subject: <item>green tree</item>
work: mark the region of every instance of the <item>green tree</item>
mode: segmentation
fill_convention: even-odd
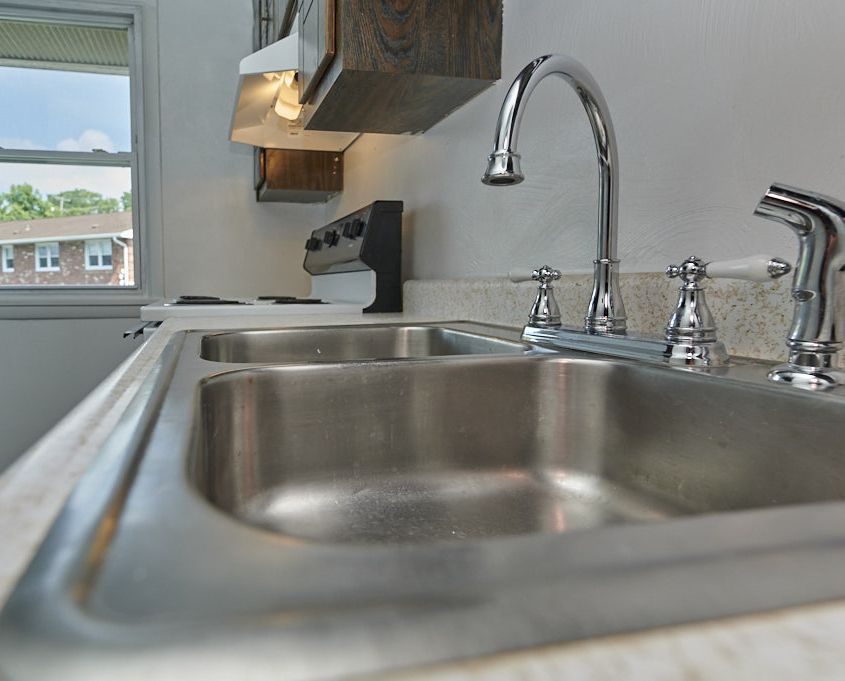
[[[56,194],[49,194],[45,199],[38,190],[26,183],[11,186],[8,192],[0,194],[0,221],[13,221],[37,219],[51,217],[60,217],[117,212],[121,210],[131,210],[131,192],[124,192],[121,199],[105,197],[100,193],[84,189],[76,189],[63,191]]]
[[[29,184],[24,183],[16,185],[11,185],[8,192],[0,194],[0,221],[13,221],[51,217],[50,203],[41,196],[40,192]]]
[[[48,195],[48,200],[52,207],[51,216],[69,216],[117,212],[120,205],[117,198],[105,198],[99,193],[84,189],[74,189]]]

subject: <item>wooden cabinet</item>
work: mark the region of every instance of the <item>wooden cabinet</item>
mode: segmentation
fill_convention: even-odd
[[[277,39],[292,16],[298,12],[299,70],[298,79],[305,131],[398,133],[422,133],[501,78],[502,0],[255,0],[258,45]],[[324,202],[342,190],[343,153],[284,149],[260,149],[256,155],[256,194],[259,201]]]
[[[306,130],[390,133],[399,134],[424,132],[501,77],[502,0],[303,0],[310,10],[300,12],[300,96],[307,99],[304,116]],[[334,23],[334,55],[330,55],[330,27]],[[325,72],[320,79],[318,63],[322,63]]]
[[[294,202],[299,203],[316,203],[325,202],[343,190],[343,152],[308,151],[284,149],[259,149],[256,154],[256,197],[258,201]]]

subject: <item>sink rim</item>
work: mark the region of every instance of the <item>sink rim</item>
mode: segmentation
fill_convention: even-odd
[[[512,355],[539,351],[521,339],[521,334],[511,328],[462,322],[426,323],[391,322],[387,323],[366,323],[342,325],[311,325],[269,328],[230,329],[205,332],[199,343],[199,358],[217,364],[233,364],[243,366],[282,364],[303,364],[341,362],[403,361],[417,359],[445,357]],[[333,335],[388,329],[409,332],[423,331],[428,332],[440,332],[482,342],[490,342],[492,352],[442,353],[426,353],[410,355],[387,354],[378,356],[322,357],[306,357],[278,359],[242,359],[236,360],[218,359],[207,356],[206,345],[215,346],[220,339],[255,336],[259,338],[274,335],[296,337],[312,332],[322,333],[329,332]],[[498,335],[492,335],[491,330],[496,331]]]

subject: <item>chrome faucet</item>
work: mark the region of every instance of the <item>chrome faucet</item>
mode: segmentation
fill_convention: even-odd
[[[509,275],[512,281],[536,280],[540,285],[521,339],[539,347],[593,351],[614,356],[692,366],[717,367],[728,363],[728,355],[723,344],[716,338],[712,316],[706,306],[700,278],[719,276],[759,281],[784,275],[790,266],[781,259],[759,256],[743,261],[708,264],[693,258],[674,270],[683,280],[676,309],[662,337],[626,335],[626,315],[619,288],[617,264],[618,168],[616,140],[607,104],[598,85],[584,66],[572,57],[554,54],[536,58],[520,72],[506,94],[498,116],[493,149],[481,182],[494,186],[516,185],[524,180],[517,151],[517,139],[526,104],[535,87],[548,75],[560,76],[575,90],[588,115],[597,151],[599,180],[597,246],[592,294],[583,327],[577,329],[562,327],[553,292],[553,281],[560,278],[560,273],[549,267]]]
[[[845,381],[845,374],[837,368],[837,352],[843,348],[843,318],[835,304],[836,290],[839,284],[839,274],[845,267],[845,203],[826,196],[780,184],[773,184],[760,201],[755,211],[756,215],[781,222],[791,228],[799,238],[799,250],[791,294],[795,302],[793,322],[788,335],[789,361],[771,370],[768,375],[771,380],[789,383],[806,389],[825,390]]]
[[[594,262],[594,285],[584,325],[587,332],[625,333],[626,316],[618,284],[617,233],[618,194],[617,179],[618,172],[616,142],[607,104],[598,85],[584,66],[574,58],[564,55],[555,54],[538,57],[521,71],[506,94],[497,122],[493,153],[488,158],[488,167],[481,180],[487,185],[500,186],[518,184],[524,179],[520,166],[520,155],[515,151],[520,124],[528,98],[539,82],[549,75],[561,76],[576,91],[588,115],[595,139],[599,170],[599,190],[597,256]]]

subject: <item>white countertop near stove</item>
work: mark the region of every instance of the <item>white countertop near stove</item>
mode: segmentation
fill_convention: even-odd
[[[812,679],[816,681],[841,681],[845,676],[845,602],[836,602],[558,645],[390,674],[378,679],[457,681],[553,680],[604,681],[754,680],[777,681]],[[0,477],[0,605],[5,601],[77,482],[163,350],[173,332],[186,329],[224,329],[341,324],[438,321],[410,314],[348,315],[306,315],[282,316],[211,316],[165,320],[159,330],[71,412]],[[813,575],[796,575],[796,579],[811,579]]]
[[[168,304],[172,299],[155,302],[140,309],[140,321],[162,321],[170,317],[207,318],[212,316],[231,317],[260,317],[278,319],[280,315],[319,316],[324,320],[326,315],[361,314],[362,304],[342,304],[338,303],[324,304],[289,304],[281,305],[265,302],[237,305],[218,305],[214,304],[198,305],[178,305]]]

